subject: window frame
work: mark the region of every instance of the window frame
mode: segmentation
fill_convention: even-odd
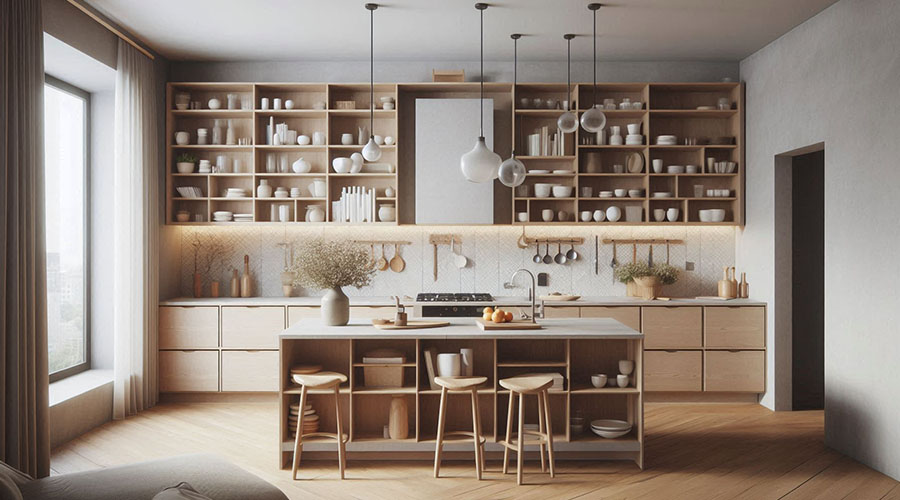
[[[91,265],[90,243],[91,239],[91,186],[90,182],[91,158],[91,93],[50,75],[44,74],[44,83],[58,90],[83,100],[84,104],[84,178],[83,221],[84,235],[83,239],[84,275],[83,283],[84,317],[84,358],[83,362],[55,372],[49,373],[49,381],[52,383],[82,372],[89,370],[91,366]]]

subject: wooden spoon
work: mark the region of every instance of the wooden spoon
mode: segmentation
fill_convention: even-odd
[[[395,250],[394,255],[390,261],[390,269],[393,271],[398,273],[403,271],[405,267],[405,262],[399,254],[398,248],[398,244],[395,243]]]
[[[377,260],[376,264],[376,268],[381,271],[384,271],[388,269],[388,262],[385,257],[385,253],[384,244],[382,244],[382,248],[381,257]]]

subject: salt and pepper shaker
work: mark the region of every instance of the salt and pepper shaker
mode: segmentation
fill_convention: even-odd
[[[396,310],[394,322],[394,326],[407,326],[408,315],[405,311],[405,307],[400,302],[399,296],[394,296],[395,301],[396,305]]]

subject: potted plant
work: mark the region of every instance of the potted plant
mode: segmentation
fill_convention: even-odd
[[[193,173],[195,163],[197,162],[197,158],[193,155],[189,153],[182,153],[177,156],[176,161],[176,168],[178,172],[182,174]]]
[[[374,273],[369,261],[369,256],[365,249],[359,246],[348,245],[344,242],[332,241],[314,240],[302,245],[297,253],[290,270],[294,277],[294,284],[309,288],[326,290],[321,302],[321,317],[325,325],[334,326],[346,325],[349,320],[349,300],[341,288],[348,286],[353,286],[359,289],[370,284]]]
[[[673,266],[662,263],[651,266],[642,262],[635,262],[617,267],[615,273],[616,278],[627,286],[627,295],[652,299],[660,295],[662,286],[675,283],[678,278],[678,270]]]

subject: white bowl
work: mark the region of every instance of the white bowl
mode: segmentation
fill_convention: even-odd
[[[597,388],[602,388],[606,386],[608,379],[607,375],[603,374],[595,374],[591,376],[592,385]]]
[[[614,192],[612,191],[600,191],[599,193],[599,197],[602,198],[610,198],[614,196]]]
[[[726,213],[724,209],[709,209],[708,212],[710,216],[710,222],[723,222],[725,218]]]
[[[710,210],[706,209],[702,209],[698,211],[700,222],[711,222],[711,217]]]
[[[628,130],[629,137],[633,135],[639,134],[641,126],[641,123],[629,123],[631,124],[627,124],[627,132]]]
[[[554,211],[551,209],[543,209],[541,213],[543,222],[551,222],[553,219],[554,215]]]
[[[574,187],[570,186],[555,185],[552,189],[553,197],[560,198],[571,197]]]
[[[670,198],[673,196],[672,192],[654,192],[651,197],[658,198]]]
[[[644,194],[642,189],[629,189],[628,192],[629,197],[635,198],[640,197]]]
[[[522,222],[523,223],[528,221],[528,213],[526,212],[518,212],[517,214],[517,218],[518,222]]]
[[[338,157],[333,159],[332,165],[336,173],[348,173],[352,167],[353,163],[351,159],[346,157]]]
[[[552,171],[553,174],[571,174],[572,172],[572,170],[566,169],[557,169]]]
[[[602,437],[612,439],[623,436],[629,433],[632,428],[632,424],[622,420],[606,419],[599,419],[591,422],[591,430],[596,434]]]
[[[667,173],[672,174],[680,174],[684,173],[685,169],[686,168],[682,165],[669,165],[666,169]]]
[[[550,196],[551,190],[554,185],[547,183],[536,183],[534,186],[535,197],[541,198],[545,198]]]
[[[628,190],[619,188],[614,190],[614,193],[616,197],[625,197],[627,193],[627,191]]]

